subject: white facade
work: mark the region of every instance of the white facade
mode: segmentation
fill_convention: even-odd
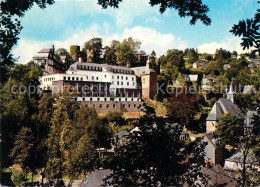
[[[67,80],[68,81],[83,81],[96,82],[111,83],[110,89],[112,92],[118,88],[131,89],[137,89],[136,76],[134,73],[134,71],[129,68],[126,67],[112,66],[105,64],[83,63],[77,62],[73,64],[72,64],[65,74],[55,74],[42,76],[41,81],[42,88],[52,87],[52,82],[55,81]]]

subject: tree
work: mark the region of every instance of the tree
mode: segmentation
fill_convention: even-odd
[[[104,61],[110,64],[111,64],[115,65],[116,63],[117,58],[115,52],[116,54],[116,47],[120,42],[116,40],[112,40],[111,43],[110,48],[109,46],[107,51],[106,49],[106,52],[104,56]]]
[[[1,100],[0,104],[1,126],[1,168],[8,167],[12,163],[12,159],[10,156],[10,151],[13,147],[15,137],[22,128],[23,127],[27,127],[34,131],[37,123],[35,121],[35,113],[37,113],[37,100],[40,98],[37,92],[37,88],[39,84],[39,77],[42,73],[41,68],[37,65],[30,62],[30,63],[23,65],[22,64],[16,65],[13,68],[9,73],[9,78],[5,85],[1,89],[1,93],[0,98]]]
[[[167,81],[169,82],[175,80],[177,77],[180,71],[182,71],[184,68],[183,52],[179,50],[175,49],[170,49],[172,50],[168,50],[166,56],[162,56],[158,61],[159,61],[161,66],[164,68],[163,74],[167,77]]]
[[[178,122],[185,127],[191,122],[194,116],[199,110],[199,103],[197,98],[193,96],[184,93],[180,93],[180,94],[176,96],[172,96],[169,100],[167,107],[167,113],[170,117]]]
[[[139,129],[131,133],[127,143],[115,149],[115,153],[109,166],[113,170],[113,174],[106,179],[106,182],[113,185],[126,186],[154,186],[158,185],[167,186],[173,186],[183,184],[186,182],[192,185],[200,173],[201,166],[205,163],[203,151],[199,147],[196,141],[186,146],[179,138],[182,127],[178,126],[174,127],[165,123],[162,118],[157,118],[153,112],[151,112],[140,118],[134,126]],[[185,158],[188,161],[184,162]]]
[[[30,128],[23,127],[15,137],[15,138],[14,146],[11,151],[11,155],[13,159],[13,163],[18,164],[19,164],[23,171],[25,175],[26,176],[28,172],[34,172],[35,168],[34,161],[35,138]]]
[[[153,50],[149,56],[148,59],[149,57],[149,63],[150,61],[151,68],[157,72],[158,72],[158,70],[156,62],[156,54],[154,50]]]
[[[260,20],[260,9],[258,9],[256,14],[254,18],[243,20],[239,21],[239,23],[234,25],[230,31],[232,33],[236,36],[242,36],[242,40],[241,45],[243,48],[243,50],[248,49],[251,47],[256,48],[252,51],[255,52],[257,51],[260,52],[260,40],[259,42],[260,35],[259,31],[260,25],[259,26]],[[258,2],[259,4],[259,1]]]
[[[28,1],[21,3],[19,2],[21,1],[13,0],[11,1],[1,1],[0,3],[1,11],[0,18],[1,22],[0,23],[1,27],[0,34],[0,49],[1,47],[0,54],[0,82],[4,82],[7,81],[7,76],[8,68],[11,64],[12,66],[16,60],[11,53],[11,51],[14,45],[16,45],[19,38],[18,37],[22,29],[20,22],[16,16],[21,17],[23,17],[25,13],[28,9],[32,8],[34,4],[37,4],[40,8],[45,9],[47,4],[52,5],[54,2],[54,0],[44,0],[40,1],[36,0]]]
[[[105,119],[109,122],[115,123],[116,124],[120,126],[124,125],[125,123],[125,118],[123,116],[123,112],[117,111],[108,111],[106,115],[105,114]]]
[[[217,129],[218,134],[222,137],[226,144],[237,146],[239,143],[240,138],[243,134],[243,123],[234,115],[229,112],[225,114],[224,115],[221,119],[218,124]]]
[[[189,0],[182,1],[162,0],[150,0],[149,3],[151,6],[155,6],[159,5],[160,7],[160,13],[164,13],[166,9],[168,9],[172,8],[177,10],[179,14],[180,17],[185,17],[189,16],[191,17],[190,24],[193,25],[195,24],[197,20],[201,20],[203,24],[208,25],[210,25],[211,21],[211,20],[207,15],[207,11],[208,13],[209,9],[206,5],[202,4],[202,1],[200,0],[193,1]],[[102,6],[102,8],[112,7],[114,8],[118,8],[119,2],[122,2],[122,0],[98,0],[98,4]]]
[[[46,166],[45,174],[48,179],[58,179],[59,182],[60,178],[61,180],[64,173],[64,168],[63,164],[65,157],[64,147],[62,142],[61,137],[62,130],[64,126],[71,123],[68,114],[64,109],[59,108],[54,111],[53,116],[51,122],[52,124],[50,132],[48,136],[47,143],[48,149],[47,158],[48,158]]]
[[[87,52],[87,50],[93,51],[93,57],[92,61],[94,62],[98,62],[100,60],[102,45],[103,40],[100,38],[93,38],[88,41],[84,43],[84,47],[83,47],[82,51]],[[89,58],[88,60],[90,60]]]
[[[255,159],[259,159],[259,149],[257,149],[257,145],[259,148],[259,141],[260,133],[259,124],[260,120],[259,113],[254,115],[252,125],[251,127],[245,127],[241,121],[236,118],[232,113],[226,113],[219,122],[217,127],[217,131],[224,141],[230,145],[238,147],[238,151],[242,153],[242,157],[238,158],[238,163],[242,168],[240,177],[238,179],[242,186],[255,185],[259,184],[259,177],[257,180],[256,176],[259,175],[255,173],[256,169],[255,167],[259,167],[259,162],[254,162],[252,163],[249,161],[251,156]],[[253,151],[254,153],[252,156]]]
[[[140,49],[141,43],[139,40],[136,40],[131,37],[130,37],[126,39],[125,39],[120,43],[116,45],[116,54],[115,52],[117,59],[117,63],[120,65],[126,65],[130,67],[134,65],[137,61],[135,54]]]

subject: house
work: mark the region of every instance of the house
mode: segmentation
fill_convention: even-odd
[[[183,56],[183,60],[188,60],[189,57],[187,56]]]
[[[211,167],[209,167],[209,166],[201,168],[201,173],[205,176],[207,176],[207,180],[206,185],[200,184],[200,186],[220,186],[233,187],[237,187],[239,186],[236,181],[229,173],[230,172],[225,171],[220,165],[215,165]]]
[[[180,72],[177,78],[176,83],[178,85],[186,86],[184,85],[191,84],[195,84],[193,83],[197,84],[199,79],[199,78],[198,74],[182,74]]]
[[[109,176],[113,173],[112,170],[108,169],[99,169],[101,170],[97,170],[90,174],[86,179],[87,180],[82,181],[82,184],[81,182],[80,187],[91,187],[108,186],[113,186],[111,185],[105,185],[104,179]],[[110,182],[112,181],[110,180],[109,180]]]
[[[184,130],[182,126],[178,123],[166,123],[166,128],[170,128],[171,129],[175,128],[179,128],[180,132],[181,131],[179,139],[183,141],[187,140],[188,139],[188,135]],[[141,130],[137,127],[133,128],[130,132],[131,133],[137,132]],[[153,124],[153,128],[156,128],[156,124]]]
[[[231,68],[230,64],[224,64],[223,67],[224,70],[226,70],[230,68]]]
[[[243,159],[244,157],[242,152],[240,151],[238,151],[238,152],[234,154],[229,158],[225,159],[224,169],[226,170],[233,171],[238,171],[243,169]],[[246,165],[249,165],[257,169],[258,172],[260,172],[260,169],[258,165],[257,166],[258,161],[253,154],[252,151],[249,151],[249,155],[247,156]],[[254,164],[255,163],[257,164]]]
[[[41,50],[34,56],[33,57],[33,61],[39,65],[40,65],[43,71],[43,75],[48,75],[60,73],[65,73],[67,67],[67,63],[66,58],[62,57],[59,56],[55,54],[55,49],[53,45],[52,48],[46,48]]]
[[[250,94],[254,93],[255,94],[257,92],[254,86],[255,85],[248,85],[244,86],[243,90],[243,94]]]
[[[206,78],[202,78],[201,84],[201,88],[205,90],[207,90],[212,89],[213,85],[212,83],[212,79]]]
[[[204,68],[202,69],[207,68],[208,65],[204,63],[200,63],[196,62],[194,63],[193,63],[192,67],[193,69]]]
[[[206,60],[206,58],[201,54],[199,54],[198,57],[199,60]]]
[[[232,60],[233,59],[237,59],[237,56],[235,55],[231,55]]]
[[[257,111],[247,111],[245,119],[245,123],[243,124],[245,124],[245,128],[250,128],[248,129],[253,128],[253,123],[252,125],[253,120],[253,116],[255,115],[259,115],[257,113]]]
[[[205,153],[205,157],[204,157],[206,162],[214,164],[222,164],[224,161],[224,143],[220,137],[214,132],[210,132],[205,134],[202,140],[202,142],[206,143],[206,145],[204,149]]]
[[[118,145],[123,145],[127,143],[127,140],[130,134],[130,132],[126,130],[121,130],[123,131],[120,131],[114,134],[113,137],[112,144],[113,146],[111,147],[114,147]]]
[[[146,64],[146,66],[137,67],[131,68],[132,72],[133,70],[135,74],[139,81],[137,82],[140,82],[142,90],[142,97],[144,98],[148,98],[153,99],[154,97],[157,93],[157,76],[156,72],[152,69],[151,70],[149,59]]]
[[[232,114],[234,114],[238,119],[243,120],[244,118],[244,116],[240,109],[235,103],[235,93],[233,90],[233,88],[231,84],[230,87],[228,94],[227,92],[227,98],[220,98],[214,105],[207,118],[206,119],[206,132],[216,131],[216,127],[219,121],[222,117],[225,114],[229,112]]]
[[[49,75],[45,75],[41,77],[41,88],[44,90],[50,90],[54,93],[57,93],[65,89],[69,89],[74,91],[78,93],[77,97],[74,98],[78,101],[89,107],[93,107],[99,112],[105,112],[109,110],[114,110],[128,112],[138,112],[142,111],[143,107],[143,102],[141,98],[142,94],[142,90],[137,87],[137,80],[135,72],[131,69],[126,67],[116,66],[106,64],[102,64],[82,62],[81,58],[79,58],[79,61],[72,64],[66,72],[67,73],[58,73]]]

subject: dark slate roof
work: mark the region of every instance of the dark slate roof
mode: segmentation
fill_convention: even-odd
[[[41,49],[38,53],[48,53],[54,48],[43,48],[45,49]]]
[[[208,121],[217,121],[221,119],[224,114],[224,112],[221,107],[219,103],[217,102],[216,102],[213,107],[211,111],[206,119]]]
[[[244,118],[244,116],[240,109],[236,104],[232,103],[232,101],[228,99],[222,98],[220,98],[214,105],[206,120],[209,121],[216,121],[220,120],[225,113],[229,112],[235,115],[237,118],[242,119]]]
[[[153,72],[155,72],[153,69],[149,68],[146,66],[141,66],[139,67],[130,68],[135,72],[136,76],[141,77],[143,75],[148,75]]]
[[[116,136],[120,139],[126,136],[129,136],[130,133],[128,131],[124,130],[123,130],[121,131],[120,131],[114,134],[114,136]]]
[[[232,103],[232,101],[228,99],[221,98],[220,97],[219,102],[222,108],[225,113],[229,112],[237,116],[237,118],[241,119],[245,117],[244,116],[240,109],[236,104]]]
[[[207,182],[209,183],[208,186],[215,186],[219,185],[224,186],[229,186],[231,187],[238,186],[237,182],[229,175],[227,171],[226,171],[219,165],[215,165],[211,167],[202,167],[201,171],[203,174],[209,176],[207,177],[209,181]]]
[[[70,67],[70,68],[74,68],[74,70],[80,70],[97,71],[102,71],[103,68],[107,68],[108,71],[117,73],[130,74],[134,74],[134,71],[131,69],[127,67],[117,66],[110,65],[106,64],[90,63],[84,62],[74,62]]]
[[[102,185],[103,183],[104,185],[103,180],[104,178],[109,175],[112,174],[112,170],[108,169],[104,169],[102,170],[97,170],[95,171],[91,174],[89,176],[86,181],[84,181],[79,185],[82,187],[98,187]]]
[[[226,161],[238,163],[241,162],[239,163],[243,163],[243,153],[240,151],[238,151],[238,152],[234,154],[230,157],[224,160]],[[255,163],[253,162],[257,163],[258,160],[257,159],[254,155],[252,150],[250,150],[247,158],[246,163],[251,164]],[[225,166],[224,168],[227,169],[229,168]]]

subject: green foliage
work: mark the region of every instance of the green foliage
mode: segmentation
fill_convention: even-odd
[[[211,21],[211,20],[207,15],[207,11],[208,13],[209,9],[206,5],[202,4],[201,0],[192,1],[188,0],[182,1],[162,0],[150,0],[149,3],[152,6],[160,5],[160,10],[159,8],[160,13],[164,13],[166,9],[170,9],[172,8],[177,10],[180,17],[185,17],[189,16],[191,17],[190,24],[193,25],[195,24],[197,20],[201,20],[203,24],[208,25],[210,25]],[[98,4],[102,6],[102,8],[112,7],[114,8],[118,8],[118,4],[123,1],[121,0],[98,0]]]
[[[226,60],[231,57],[231,53],[228,51],[221,48],[220,49],[216,49],[215,55],[216,53],[216,58],[219,62],[220,61]]]
[[[10,72],[10,76],[6,84],[2,87],[0,96],[1,102],[0,101],[1,126],[2,132],[1,130],[2,145],[4,149],[1,152],[1,167],[7,167],[11,164],[12,160],[10,156],[10,150],[13,148],[14,144],[15,137],[22,128],[23,127],[27,127],[34,131],[37,129],[37,121],[35,115],[34,115],[37,111],[37,104],[38,96],[37,92],[31,93],[27,92],[30,85],[36,87],[39,85],[39,76],[41,75],[41,71],[40,67],[35,64],[31,62],[23,66],[22,64],[14,66],[14,68]],[[23,88],[19,92],[19,87]]]
[[[234,115],[230,113],[226,113],[219,122],[217,127],[217,131],[220,136],[222,137],[225,142],[225,143],[230,145],[235,146],[239,145],[240,139],[240,138],[243,134],[243,130],[244,130],[243,126],[243,122],[242,122]]]
[[[101,61],[100,60],[102,45],[103,40],[100,38],[93,38],[88,41],[84,43],[84,47],[83,47],[82,51],[87,52],[87,50],[93,50],[93,57],[92,61],[95,62]]]
[[[200,110],[200,106],[197,98],[193,96],[185,94],[186,93],[181,93],[180,95],[174,96],[170,98],[168,103],[167,110],[168,115],[173,119],[186,127],[192,121],[195,114]]]
[[[158,181],[163,186],[177,185],[186,182],[190,184],[196,180],[200,170],[199,168],[204,164],[203,151],[198,147],[197,142],[190,143],[186,146],[179,138],[182,128],[179,126],[174,127],[165,123],[162,118],[158,118],[152,113],[141,117],[135,125],[139,130],[130,134],[129,141],[128,143],[115,149],[115,153],[109,166],[113,170],[113,174],[109,176],[106,182],[112,185],[127,186],[149,186],[158,185]],[[188,156],[189,158],[187,162],[183,162]]]
[[[167,77],[167,81],[172,81],[176,79],[180,71],[182,71],[185,67],[185,63],[183,59],[183,52],[179,50],[175,49],[171,49],[173,50],[168,50],[166,56],[162,55],[164,56],[160,57],[158,61],[159,61],[162,68],[164,69],[163,74]]]
[[[236,36],[242,36],[242,40],[241,45],[243,48],[244,49],[250,49],[248,48],[253,47],[256,49],[253,51],[258,51],[258,53],[260,48],[259,37],[260,37],[259,30],[260,24],[259,26],[260,18],[260,9],[258,9],[256,14],[254,18],[239,21],[239,23],[234,25],[230,31],[232,33]]]
[[[11,178],[12,182],[16,185],[14,186],[24,186],[26,182],[27,179],[26,179],[24,174],[22,172],[18,171],[13,171],[12,174]]]
[[[119,111],[108,111],[105,116],[106,120],[109,122],[116,123],[116,125],[121,126],[123,126],[126,122],[124,118],[123,117],[123,112]]]
[[[110,47],[106,46],[105,49],[106,47],[106,51],[104,57],[104,61],[109,64],[115,65],[116,63],[117,58],[115,52],[116,54],[116,47],[120,42],[115,40],[114,39],[111,43]]]
[[[140,49],[141,43],[139,40],[136,40],[131,37],[127,38],[129,39],[124,39],[121,43],[117,43],[116,47],[116,51],[115,54],[117,58],[117,63],[120,65],[125,65],[129,67],[133,66],[136,64],[137,60],[135,53]]]
[[[19,17],[23,17],[26,11],[33,7],[34,4],[38,5],[42,9],[46,8],[46,4],[52,5],[54,2],[54,0],[47,0],[37,1],[39,0],[26,1],[22,3],[20,1],[16,0],[11,0],[13,1],[1,1],[0,4],[1,9],[0,20],[0,24],[1,28],[0,33],[0,50],[0,82],[4,82],[7,81],[7,76],[8,68],[11,64],[12,66],[16,60],[11,53],[11,51],[14,45],[16,45],[19,38],[18,37],[22,29],[20,22],[17,18],[17,16]]]
[[[23,127],[15,137],[14,147],[13,147],[11,151],[11,155],[10,155],[13,159],[13,163],[15,164],[19,164],[19,165],[24,173],[33,172],[33,173],[36,172],[36,168],[38,167],[36,159],[37,159],[36,154],[37,156],[36,149],[36,144],[35,135],[30,128],[24,127]]]
[[[236,94],[236,103],[244,113],[245,113],[250,110],[251,110],[251,111],[255,109],[257,104],[257,99],[255,95],[253,94],[243,94],[240,93]]]
[[[189,63],[193,63],[197,61],[198,59],[198,51],[193,48],[189,49],[185,49],[184,54],[187,55],[188,55],[188,58],[187,62]]]
[[[157,72],[158,72],[160,68],[157,67],[156,60],[156,54],[154,50],[153,50],[149,56],[148,59],[149,57],[150,66],[151,68]]]

